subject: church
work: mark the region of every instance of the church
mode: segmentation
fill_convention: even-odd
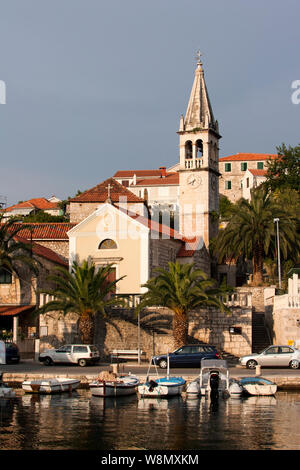
[[[79,262],[89,258],[95,265],[112,264],[116,278],[124,277],[118,284],[118,294],[141,294],[144,290],[143,286],[154,273],[155,268],[160,267],[167,268],[169,261],[184,263],[193,263],[210,277],[211,267],[209,252],[209,241],[217,235],[218,223],[215,216],[218,211],[219,191],[219,126],[214,117],[205,81],[203,67],[199,54],[192,88],[185,116],[181,114],[178,133],[179,137],[179,162],[175,162],[171,168],[162,167],[152,170],[120,170],[112,177],[69,200],[70,223],[72,227],[67,233],[69,240],[69,266],[75,260]]]

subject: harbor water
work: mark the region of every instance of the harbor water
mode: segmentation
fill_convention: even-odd
[[[221,398],[213,401],[209,398],[191,399],[176,397],[169,399],[139,399],[134,396],[105,399],[91,396],[89,391],[81,390],[72,394],[48,395],[20,395],[13,399],[0,399],[0,450],[106,450],[232,450],[300,450],[300,392],[277,392],[275,397]]]

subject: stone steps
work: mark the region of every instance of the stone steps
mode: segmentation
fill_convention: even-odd
[[[252,352],[255,353],[260,352],[268,346],[270,345],[270,341],[267,329],[266,329],[264,321],[264,312],[258,312],[254,311],[252,317]]]

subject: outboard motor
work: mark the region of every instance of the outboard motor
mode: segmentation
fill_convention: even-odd
[[[210,374],[210,383],[211,397],[212,401],[214,399],[218,399],[219,395],[219,373],[216,371],[212,371]]]
[[[154,389],[155,388],[158,386],[157,382],[156,382],[152,380],[150,380],[149,385],[149,390],[151,393]]]

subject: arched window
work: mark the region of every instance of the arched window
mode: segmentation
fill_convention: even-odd
[[[117,244],[111,239],[106,239],[99,243],[98,249],[117,249]]]
[[[199,138],[196,142],[196,158],[199,158],[203,156],[203,141],[200,139]]]
[[[148,191],[145,187],[144,192],[144,200],[147,201],[148,201]]]
[[[186,141],[185,146],[185,158],[188,158],[186,159],[192,158],[192,142],[190,141]]]

